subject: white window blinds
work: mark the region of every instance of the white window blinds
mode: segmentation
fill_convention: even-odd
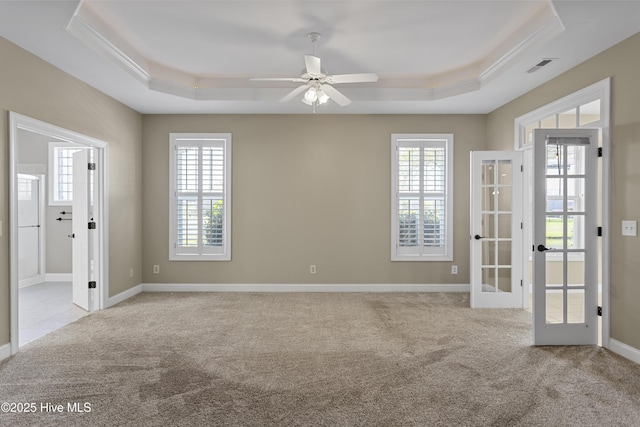
[[[452,202],[452,160],[453,134],[438,135],[394,134],[392,138],[392,186],[393,190],[392,211],[392,260],[452,260],[451,206]]]
[[[230,260],[230,248],[231,244],[230,231],[230,211],[231,198],[229,189],[231,184],[231,134],[171,134],[171,194],[172,198],[171,209],[171,223],[172,227],[170,247],[171,260]]]

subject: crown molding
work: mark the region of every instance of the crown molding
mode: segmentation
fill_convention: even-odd
[[[138,52],[125,40],[81,2],[66,28],[76,38],[130,74],[150,90],[170,94],[188,99],[225,101],[229,100],[270,101],[279,99],[283,88],[258,86],[241,76],[208,77],[193,75],[180,70],[155,63]],[[408,79],[382,76],[376,85],[366,85],[362,87],[348,86],[343,91],[360,95],[359,100],[383,99],[387,101],[410,100],[420,101],[441,99],[476,91],[508,69],[523,53],[551,40],[561,34],[565,29],[551,2],[545,2],[541,8],[528,22],[482,59],[471,64],[433,76],[413,76]]]
[[[128,72],[141,82],[146,84],[151,80],[151,76],[148,71],[144,59],[140,57],[136,58],[132,55],[125,52],[125,49],[121,48],[122,44],[118,46],[99,31],[80,15],[76,14],[71,19],[66,29],[79,40],[83,42],[97,52],[103,55],[108,59]]]

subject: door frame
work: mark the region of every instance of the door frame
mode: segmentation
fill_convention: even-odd
[[[48,136],[59,140],[77,143],[95,149],[95,160],[97,172],[95,176],[97,193],[93,196],[99,198],[100,202],[97,210],[94,214],[96,221],[96,237],[99,241],[98,246],[99,252],[96,257],[98,268],[97,286],[95,292],[95,300],[97,304],[91,309],[98,310],[105,308],[109,293],[109,286],[108,269],[109,265],[108,252],[108,234],[109,229],[108,212],[108,172],[107,168],[108,152],[108,144],[104,141],[23,115],[10,111],[9,116],[9,200],[10,222],[9,230],[10,238],[10,339],[11,355],[16,354],[19,350],[19,295],[18,252],[17,201],[18,149],[18,131],[22,130]]]
[[[604,348],[610,348],[610,237],[611,233],[610,214],[611,182],[611,140],[610,117],[611,93],[611,78],[609,77],[563,97],[516,118],[514,122],[514,150],[525,151],[523,161],[525,170],[523,190],[523,212],[527,211],[530,197],[529,190],[532,171],[528,171],[527,156],[526,150],[533,156],[532,146],[526,141],[526,126],[531,123],[562,111],[568,110],[595,100],[601,100],[600,121],[596,127],[601,128],[603,154],[601,158],[601,184],[602,192],[600,205],[601,223],[602,230],[601,251],[602,312],[601,343]],[[523,255],[523,262],[529,257],[532,243],[528,240],[530,224],[525,220]],[[523,268],[523,282],[528,284],[528,268]],[[534,166],[532,158],[531,166]]]

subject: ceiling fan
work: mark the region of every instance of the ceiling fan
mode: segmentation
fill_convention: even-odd
[[[327,75],[321,67],[321,59],[316,56],[316,42],[321,36],[319,33],[313,32],[306,35],[313,42],[313,55],[304,55],[305,67],[300,77],[268,78],[252,78],[251,81],[282,81],[304,83],[294,89],[280,100],[280,102],[287,102],[303,92],[305,93],[301,100],[305,103],[314,107],[314,113],[316,105],[321,105],[332,99],[341,106],[348,106],[352,101],[339,91],[332,86],[335,84],[352,83],[375,82],[378,80],[377,74],[371,73]]]

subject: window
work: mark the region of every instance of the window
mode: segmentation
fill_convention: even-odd
[[[231,134],[183,134],[171,133],[170,138],[170,220],[171,227],[170,246],[170,260],[193,260],[226,261],[231,259]]]
[[[515,119],[515,150],[524,150],[526,169],[530,174],[532,170],[532,153],[533,131],[540,128],[563,129],[599,128],[599,146],[603,146],[603,129],[606,124],[608,105],[608,79],[584,89]],[[560,175],[559,167],[566,163],[568,174],[584,174],[584,147],[568,147],[563,159],[564,149],[550,145],[547,155],[547,174],[552,175]],[[567,194],[567,211],[582,210],[586,189],[581,186],[582,181],[577,178],[568,181]],[[568,248],[578,248],[583,246],[584,238],[580,222],[583,218],[579,216],[571,216],[567,225]],[[563,189],[551,178],[549,183],[547,211],[560,211],[564,208],[561,204]],[[562,225],[558,218],[550,217],[547,224],[550,234],[546,246],[555,247],[561,239]],[[528,217],[526,217],[526,229],[529,243],[524,247],[530,247],[532,240],[532,198],[528,198]],[[584,256],[580,253],[569,253],[569,261],[580,261]],[[532,176],[525,176],[528,194],[532,194]],[[561,260],[562,254],[551,253],[547,255],[548,259]]]
[[[453,259],[452,203],[453,199],[453,134],[392,134],[392,261],[444,261]]]
[[[73,200],[73,154],[83,148],[81,148],[70,143],[58,142],[49,142],[49,205],[71,206]]]

